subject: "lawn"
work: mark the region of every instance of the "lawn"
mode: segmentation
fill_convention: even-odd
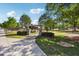
[[[72,31],[57,31],[53,30],[55,31],[49,31],[55,33],[56,36],[61,36],[59,35],[63,36],[61,35],[66,35],[66,36],[70,34],[79,34],[79,30],[75,31],[76,32]]]
[[[26,36],[23,36],[17,35],[17,31],[10,31],[12,32],[8,32],[6,33],[6,37],[11,38],[24,38]]]
[[[51,32],[55,33],[56,36],[59,36],[68,35],[68,33],[59,31],[53,31]]]
[[[51,40],[49,40],[46,38],[41,37],[36,39],[36,42],[43,51],[49,56],[79,56],[79,51],[78,53],[79,49],[79,43],[75,42],[65,38],[64,35],[66,35],[66,33],[61,33],[57,32],[60,33],[56,35],[58,36],[55,36],[55,38]],[[74,47],[65,47],[61,45],[57,44],[59,41],[60,43],[60,41],[68,43],[74,45]],[[55,35],[56,33],[57,33],[56,31]]]
[[[22,35],[24,36],[20,35],[17,35],[17,31],[10,31],[12,32],[7,32],[6,35],[6,37],[11,38],[19,38],[17,39],[21,38],[24,38],[28,36],[29,35]],[[34,35],[39,33],[36,32],[32,32],[34,33],[30,33],[30,35]]]

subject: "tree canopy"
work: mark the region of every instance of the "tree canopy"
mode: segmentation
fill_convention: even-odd
[[[23,14],[20,18],[20,22],[23,24],[28,25],[26,24],[31,24],[31,20],[29,16],[25,14]]]
[[[17,24],[16,19],[13,17],[8,17],[8,21],[4,21],[6,22],[2,23],[2,27],[6,29],[12,29],[16,28]]]
[[[31,20],[29,16],[25,14],[24,14],[20,17],[20,21],[21,25],[28,33],[29,35],[29,29],[30,31],[29,27],[31,24]]]
[[[75,3],[74,5],[73,3],[47,3],[45,9],[47,11],[45,12],[47,16],[48,16],[48,18],[46,16],[42,16],[40,17],[39,22],[43,23],[41,21],[45,22],[45,21],[43,21],[43,18],[45,20],[49,18],[52,18],[54,20],[55,23],[54,23],[55,25],[58,25],[63,28],[62,29],[68,28],[68,27],[73,28],[74,31],[76,31],[76,28],[78,28],[78,26],[79,26],[78,21],[79,21],[79,4]],[[52,24],[53,24],[53,21]],[[42,19],[40,20],[40,19]],[[45,19],[44,18],[45,18]],[[60,24],[60,25],[59,24]],[[68,25],[68,26],[67,26]]]

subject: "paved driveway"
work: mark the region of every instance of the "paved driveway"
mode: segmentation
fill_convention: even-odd
[[[46,54],[39,48],[35,42],[35,41],[34,37],[31,37],[20,40],[14,41],[9,41],[14,38],[7,38],[3,35],[6,35],[4,34],[4,30],[2,29],[0,29],[0,55],[3,56],[45,56]]]
[[[8,45],[8,41],[6,39],[5,35],[4,30],[0,28],[0,47],[3,46],[7,46]]]

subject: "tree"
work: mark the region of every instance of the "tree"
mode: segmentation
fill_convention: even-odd
[[[54,27],[54,21],[52,19],[48,19],[48,20],[44,22],[44,26],[47,31],[50,30],[52,30]]]
[[[8,17],[8,22],[7,20],[8,25],[8,29],[15,29],[17,25],[16,19],[13,17]]]
[[[21,25],[18,21],[17,24],[17,26],[15,27],[20,28],[21,26]]]
[[[29,35],[29,27],[31,24],[31,20],[29,16],[25,14],[23,14],[20,18],[20,22],[23,28],[25,28],[25,29],[28,33]]]
[[[58,3],[54,4],[54,3],[49,4],[49,2],[46,6],[46,10],[49,16],[53,18],[53,19],[56,18],[58,22],[63,24],[64,25],[62,25],[64,29],[66,25],[64,24],[69,24],[68,23],[72,25],[73,26],[73,30],[76,31],[78,21],[79,17],[78,19],[79,15],[79,4],[76,3],[76,4],[71,3],[73,4],[67,3]],[[69,22],[66,22],[66,18],[67,20]]]
[[[11,30],[16,28],[17,24],[16,19],[13,17],[8,17],[8,21],[3,22],[2,25],[2,29],[3,27],[6,33],[7,33],[7,30]]]
[[[44,22],[48,20],[46,19],[50,18],[47,16],[47,13],[44,13],[44,14],[40,16],[39,21],[38,20],[39,25],[44,25]]]
[[[65,15],[65,18],[68,18],[70,23],[70,25],[71,23],[73,27],[73,31],[76,31],[78,19],[79,17],[79,4],[70,4],[68,8],[65,10],[63,10],[63,15]]]
[[[8,29],[8,25],[7,21],[6,21],[2,23],[2,26],[4,29]]]
[[[57,22],[54,24],[61,23],[63,25],[61,26],[63,30],[65,26],[64,27],[65,19],[65,14],[63,14],[63,10],[67,10],[65,9],[71,4],[59,3],[48,3],[45,8],[47,13],[48,13],[48,14],[52,19],[56,19],[53,21]]]
[[[2,27],[2,24],[0,22],[0,27]]]

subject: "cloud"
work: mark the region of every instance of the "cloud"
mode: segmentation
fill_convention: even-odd
[[[0,23],[4,23],[2,22],[9,20],[6,18],[0,18]]]
[[[45,10],[41,8],[37,8],[35,9],[30,9],[30,13],[34,14],[38,14],[43,11]]]
[[[20,19],[20,17],[16,16],[18,17],[15,17],[17,21],[18,23]]]
[[[15,11],[11,11],[7,13],[7,16],[10,17],[15,17],[16,16],[16,12]]]
[[[37,25],[38,24],[38,20],[32,20],[32,24]]]

